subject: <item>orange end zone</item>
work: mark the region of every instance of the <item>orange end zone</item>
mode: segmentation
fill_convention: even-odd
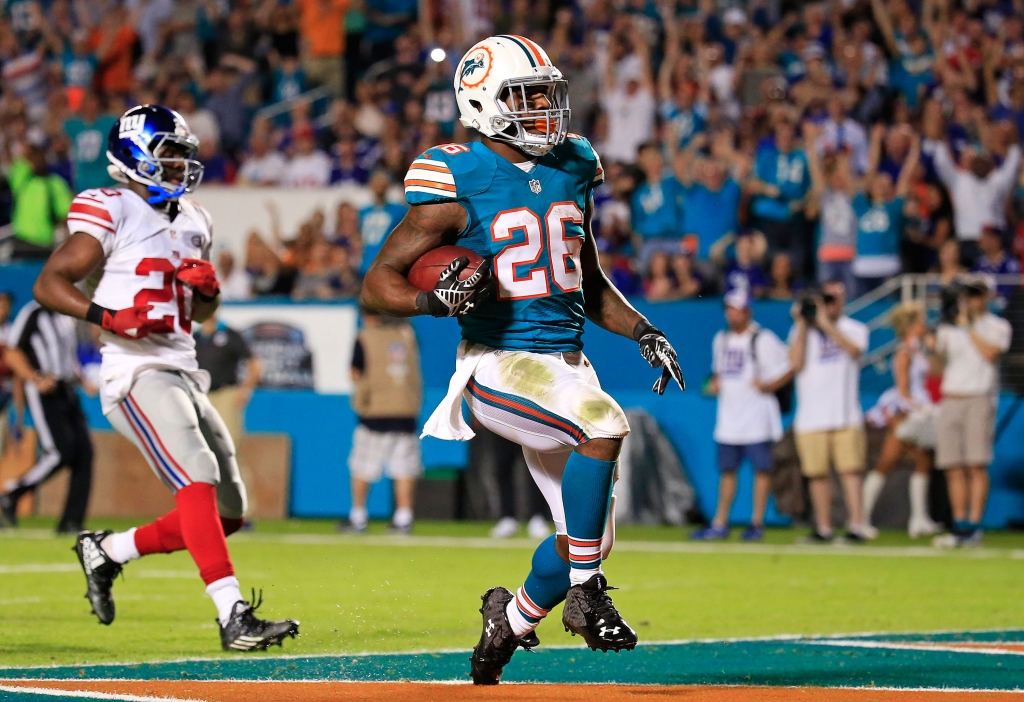
[[[951,702],[960,700],[1004,702],[1021,702],[1024,694],[1011,692],[930,691],[815,688],[590,685],[526,684],[508,684],[493,688],[475,687],[467,684],[314,682],[123,681],[57,681],[0,681],[3,686],[97,692],[144,697],[215,702],[252,702],[256,700],[273,700],[277,702],[335,702],[340,699],[353,702],[439,702],[481,700],[492,702],[594,702],[635,702],[653,700],[683,700],[690,702]]]

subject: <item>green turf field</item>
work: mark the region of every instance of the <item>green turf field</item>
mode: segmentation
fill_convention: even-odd
[[[939,553],[900,534],[886,534],[870,547],[793,547],[798,531],[772,531],[765,546],[689,544],[684,530],[665,528],[621,528],[618,548],[606,565],[616,603],[644,641],[861,632],[921,632],[1024,627],[1024,534],[988,534],[985,550]],[[528,540],[490,541],[484,524],[420,523],[411,538],[384,536],[380,524],[369,537],[335,536],[332,522],[296,521],[260,524],[257,531],[230,538],[233,558],[244,590],[264,588],[263,615],[297,617],[302,623],[302,638],[286,642],[284,653],[303,654],[469,649],[479,634],[478,596],[490,585],[519,586],[527,571],[533,546]],[[72,538],[49,535],[46,522],[30,520],[19,530],[0,530],[0,666],[141,661],[221,654],[212,606],[187,554],[152,556],[129,565],[114,590],[119,616],[111,627],[98,626],[83,597],[84,581],[71,548]],[[537,631],[545,645],[580,643],[561,631],[558,609]],[[94,527],[127,525],[96,521]]]

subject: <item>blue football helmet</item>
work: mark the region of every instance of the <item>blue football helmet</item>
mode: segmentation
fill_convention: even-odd
[[[108,169],[112,177],[124,183],[130,179],[147,186],[151,194],[148,200],[150,204],[156,205],[194,191],[201,181],[205,167],[195,158],[200,141],[193,135],[184,119],[175,111],[161,105],[141,105],[127,110],[113,126],[108,137],[107,157],[111,164]],[[166,166],[182,166],[181,174],[175,174],[181,181],[169,180]]]

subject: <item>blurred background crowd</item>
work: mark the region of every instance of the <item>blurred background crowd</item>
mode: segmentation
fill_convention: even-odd
[[[272,212],[269,230],[252,235],[242,262],[225,253],[219,262],[230,298],[283,293],[300,299],[350,297],[383,238],[403,215],[400,184],[414,155],[436,144],[475,138],[458,123],[451,79],[460,56],[478,39],[497,32],[527,35],[544,46],[569,81],[573,131],[591,139],[606,164],[607,182],[596,194],[595,228],[606,269],[623,292],[666,301],[746,287],[754,297],[790,298],[802,287],[839,277],[855,297],[897,273],[939,271],[951,280],[965,270],[1019,273],[1024,199],[1018,143],[1024,116],[1024,19],[1020,0],[749,0],[197,0],[7,0],[0,28],[0,164],[7,186],[0,213],[14,239],[47,248],[73,191],[114,185],[106,172],[105,137],[117,114],[138,103],[159,102],[179,110],[200,139],[206,182],[302,188],[349,185],[372,190],[373,204],[361,210],[344,203],[329,218],[319,213],[295,231],[281,231]]]

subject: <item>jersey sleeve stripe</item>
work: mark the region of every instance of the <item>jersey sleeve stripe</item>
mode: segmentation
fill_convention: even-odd
[[[68,212],[73,213],[89,215],[113,224],[112,217],[106,209],[93,205],[77,201],[72,202]]]
[[[456,193],[437,189],[433,187],[417,186],[409,186],[407,185],[405,189],[406,193],[420,193],[430,195],[438,196],[451,199],[456,199]]]
[[[413,180],[425,180],[438,183],[455,186],[455,181],[453,175],[449,173],[441,173],[423,170],[416,168],[411,168],[404,179],[406,183]]]
[[[90,227],[104,230],[111,233],[116,233],[116,230],[108,224],[90,217],[79,215],[69,215],[67,219],[68,225],[72,233],[83,229],[76,229],[72,224],[73,222],[76,226],[83,227],[87,234]]]
[[[450,174],[451,172],[447,166],[435,166],[419,161],[414,161],[410,168],[415,169],[421,169],[439,173]]]
[[[412,186],[417,186],[433,188],[441,191],[453,193],[457,192],[455,185],[451,184],[441,183],[429,180],[413,179],[406,179],[405,184],[407,189]]]
[[[442,169],[447,172],[450,172],[448,165],[444,161],[422,158],[418,158],[413,161],[413,166],[430,166]]]

